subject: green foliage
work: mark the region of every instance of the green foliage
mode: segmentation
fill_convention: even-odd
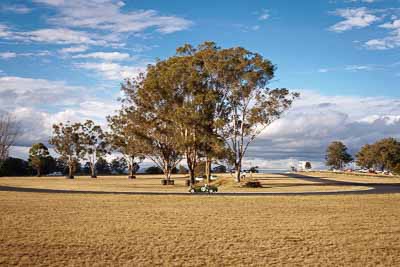
[[[100,157],[95,164],[96,171],[98,174],[105,175],[111,174],[111,169],[110,165],[107,161],[107,160],[101,157]]]
[[[93,121],[88,120],[82,124],[79,124],[80,128],[79,132],[79,136],[80,144],[82,148],[83,158],[88,160],[91,173],[91,176],[94,177],[96,176],[95,167],[97,160],[108,153],[108,145],[106,141],[106,137],[103,131],[99,125],[95,125]]]
[[[145,171],[146,174],[162,174],[163,172],[163,171],[160,167],[156,166],[150,166],[152,167],[148,167]]]
[[[10,157],[8,157],[3,163],[0,168],[0,176],[25,176],[32,175],[33,171],[30,166],[28,162],[22,159]]]
[[[144,160],[145,149],[144,148],[145,143],[138,130],[142,126],[140,119],[136,116],[131,107],[123,107],[120,111],[118,115],[112,116],[107,117],[108,123],[110,130],[106,135],[106,139],[108,143],[111,147],[111,149],[124,155],[125,162],[127,165],[129,176],[132,177],[136,172],[139,168],[139,164]]]
[[[336,169],[341,169],[343,168],[345,164],[350,163],[353,159],[351,155],[347,152],[347,148],[342,142],[338,141],[333,141],[328,147],[326,153],[326,165],[332,167]]]
[[[356,155],[357,159],[357,164],[362,167],[367,168],[374,168],[382,170],[397,170],[398,166],[400,163],[400,142],[393,138],[386,138],[380,140],[373,144],[364,145]]]
[[[392,170],[394,174],[399,175],[400,175],[400,163],[396,164],[396,166],[392,169],[394,170]]]
[[[111,165],[111,171],[118,174],[124,174],[128,167],[125,158],[121,157],[120,157],[112,160]]]
[[[73,178],[74,169],[76,169],[76,165],[79,160],[84,158],[85,153],[82,142],[80,132],[81,124],[77,123],[71,124],[69,121],[65,124],[61,123],[53,125],[53,135],[50,140],[50,144],[52,144],[56,152],[61,155],[60,158],[62,160],[68,165],[69,173],[69,178]]]
[[[248,170],[252,173],[258,173],[259,172],[258,167],[259,166],[255,166],[253,167],[252,167]]]
[[[305,165],[305,169],[311,169],[312,167],[311,163],[310,162],[306,162]]]
[[[227,167],[223,165],[221,165],[214,167],[213,170],[214,173],[226,173],[227,171]]]

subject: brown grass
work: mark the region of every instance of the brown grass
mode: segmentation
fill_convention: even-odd
[[[174,175],[175,186],[162,186],[160,180],[164,176],[160,175],[138,175],[136,179],[130,180],[125,176],[99,176],[96,180],[85,176],[79,176],[74,179],[66,179],[62,177],[4,177],[0,178],[0,185],[9,186],[47,189],[70,190],[100,191],[123,192],[136,192],[140,191],[147,192],[187,192],[188,188],[185,184],[186,176],[182,175]],[[344,191],[366,190],[370,189],[365,186],[349,186],[327,185],[316,182],[307,181],[276,174],[253,174],[253,178],[258,180],[262,183],[262,188],[246,188],[234,182],[233,178],[228,174],[218,174],[219,179],[216,183],[219,187],[219,192],[262,192],[273,193],[304,192],[321,192]]]
[[[269,265],[374,266],[400,266],[400,194],[386,195],[307,196],[234,197],[210,196],[145,196],[60,194],[0,192],[0,265],[67,265],[84,266],[101,265],[151,266],[157,265],[172,266],[265,266]]]

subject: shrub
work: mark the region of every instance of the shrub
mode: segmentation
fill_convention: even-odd
[[[259,188],[263,186],[261,184],[260,181],[256,180],[247,180],[249,181],[245,181],[243,185],[243,187],[254,188]]]

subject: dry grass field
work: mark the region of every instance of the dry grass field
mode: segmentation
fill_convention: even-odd
[[[185,184],[186,176],[182,175],[174,175],[175,186],[162,186],[160,182],[162,175],[138,175],[136,179],[130,180],[125,176],[99,176],[96,180],[86,176],[79,176],[74,179],[66,179],[62,177],[2,177],[0,180],[0,185],[7,186],[35,188],[45,189],[99,191],[120,192],[188,192],[188,188]],[[274,174],[253,174],[252,178],[259,180],[263,187],[261,188],[244,188],[233,182],[233,178],[228,174],[218,174],[219,179],[218,183],[220,192],[255,192],[278,193],[297,192],[295,193],[308,192],[321,192],[344,191],[369,190],[368,186],[349,186],[329,185],[318,182],[310,181],[288,177],[284,175]]]
[[[119,265],[134,266],[265,266],[269,265],[372,266],[400,266],[400,194],[385,195],[307,196],[229,197],[225,196],[138,196],[116,195],[52,194],[42,193],[0,192],[0,265],[46,265],[93,266]]]
[[[233,196],[183,195],[179,196],[163,195],[158,196],[144,195],[66,194],[50,193],[0,192],[0,265],[32,265],[105,266],[114,265],[137,266],[248,266],[282,265],[361,266],[400,266],[400,194],[285,196]],[[185,192],[188,188],[184,186],[185,176],[175,176],[176,186],[160,186],[160,177],[139,176],[137,180],[129,180],[125,177],[100,177],[96,180],[81,176],[72,181],[61,177],[6,177],[0,178],[0,185],[21,187],[57,189],[125,192],[144,191]],[[284,175],[268,174],[258,174],[253,177],[262,182],[263,188],[241,188],[232,184],[226,176],[218,180],[222,192],[314,192],[336,190],[365,190],[365,186],[344,186],[324,185],[317,182],[293,178]],[[334,174],[338,180],[354,179]],[[319,177],[327,177],[326,174],[307,173]],[[375,182],[379,178],[367,177]]]

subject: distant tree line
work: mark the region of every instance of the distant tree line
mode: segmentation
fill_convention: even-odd
[[[355,154],[355,163],[362,168],[384,171],[390,171],[400,175],[400,142],[394,138],[389,137],[379,140],[372,144],[367,144],[361,147],[361,149]],[[347,147],[342,142],[336,141],[330,144],[327,149],[326,160],[326,165],[336,169],[343,169],[345,165],[353,161],[353,157],[347,152]]]

